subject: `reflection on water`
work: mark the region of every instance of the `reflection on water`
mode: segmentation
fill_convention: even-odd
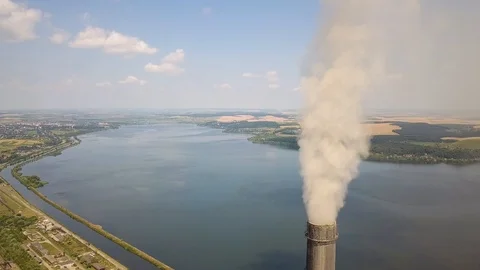
[[[166,124],[155,126],[132,126],[83,136],[80,146],[66,150],[61,156],[47,158],[24,167],[25,174],[37,174],[50,183],[41,190],[52,199],[66,205],[72,210],[178,269],[266,269],[304,269],[305,241],[303,235],[305,216],[301,196],[301,182],[298,172],[298,152],[251,144],[244,135],[224,134],[220,131],[191,125]],[[480,174],[479,165],[459,168],[445,165],[422,166],[363,163],[359,177],[350,187],[346,205],[339,217],[338,270],[357,269],[479,269],[480,261],[476,252],[480,247],[480,235],[477,228],[480,224]],[[117,253],[106,248],[113,256]],[[115,256],[121,261],[125,258]]]

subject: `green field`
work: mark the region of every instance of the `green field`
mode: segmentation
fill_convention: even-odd
[[[432,146],[437,147],[452,148],[456,148],[469,149],[476,150],[480,149],[480,138],[478,139],[469,139],[459,140],[455,142],[444,142],[440,143],[436,142],[414,142],[416,141],[408,142],[411,144],[423,146]]]
[[[41,243],[41,244],[45,249],[49,251],[49,255],[53,255],[53,256],[61,254],[61,251],[56,248],[49,243],[45,242]]]
[[[9,215],[13,214],[12,213],[10,209],[5,205],[4,204],[2,200],[0,198],[0,216]]]
[[[461,140],[451,144],[453,145],[453,146],[466,149],[480,149],[480,138],[476,139],[471,139]]]
[[[413,142],[408,142],[415,145],[426,146],[433,146],[442,145],[446,146],[449,144],[445,143],[431,142],[421,142],[411,141]]]
[[[4,155],[8,156],[13,154],[19,147],[26,146],[40,145],[44,143],[43,142],[38,140],[22,139],[0,139],[0,156]]]
[[[0,197],[3,203],[2,204],[5,208],[13,210],[14,213],[18,213],[20,210],[22,213],[22,215],[28,217],[35,216],[35,213],[31,210],[23,205],[19,203],[13,198],[10,196],[16,196],[18,195],[14,195],[14,192],[10,186],[6,185],[0,185]],[[10,213],[7,215],[13,215],[12,211],[4,212],[6,213]],[[4,209],[1,206],[0,209]]]
[[[72,236],[67,236],[60,244],[59,242],[60,245],[64,250],[67,254],[73,257],[76,257],[82,254],[90,251],[88,248]]]
[[[78,132],[78,130],[72,129],[65,130],[61,129],[56,129],[58,130],[52,130],[51,133],[56,135],[59,136],[70,136],[68,135],[73,134],[77,132]]]
[[[27,146],[39,144],[42,144],[42,142],[38,140],[22,139],[0,139],[0,149],[12,149],[17,148],[17,147],[26,145]]]

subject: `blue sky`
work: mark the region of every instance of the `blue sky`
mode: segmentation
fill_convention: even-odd
[[[319,4],[318,0],[290,0],[234,1],[220,0],[210,1],[136,0],[28,1],[0,0],[0,109],[19,108],[186,108],[190,107],[245,108],[297,108],[301,103],[300,93],[293,90],[299,86],[301,61],[316,29]],[[13,10],[22,17],[12,25],[2,24]]]
[[[302,62],[320,24],[321,12],[327,15],[332,11],[320,5],[327,0],[246,0],[242,1],[216,0],[0,0],[0,109],[36,108],[249,108],[289,109],[301,107],[303,96],[298,90]],[[400,79],[373,91],[365,99],[365,107],[370,109],[433,110],[480,110],[478,105],[480,78],[478,74],[480,58],[477,47],[480,43],[479,20],[476,12],[480,7],[480,1],[460,0],[454,2],[446,0],[369,0],[387,4],[377,18],[379,27],[393,29],[379,39],[387,66],[395,67]],[[408,3],[413,8],[398,18],[392,16],[398,3]]]

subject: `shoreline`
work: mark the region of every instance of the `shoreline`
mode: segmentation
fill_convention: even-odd
[[[6,185],[12,189],[12,193],[20,199],[19,203],[21,203],[39,216],[42,216],[50,219],[61,225],[63,230],[76,239],[93,250],[95,252],[101,255],[103,258],[111,263],[121,270],[127,270],[128,268],[118,261],[100,249],[95,246],[90,244],[84,239],[69,229],[68,230],[67,226],[58,221],[53,217],[45,212],[44,212],[35,206],[31,203],[17,190],[5,179],[1,175],[0,178],[1,182]]]
[[[108,232],[99,226],[90,222],[86,219],[72,212],[66,208],[49,199],[47,196],[40,192],[37,188],[26,185],[23,181],[18,178],[23,176],[14,174],[14,168],[20,168],[29,163],[37,161],[53,153],[57,154],[61,154],[62,151],[80,144],[81,140],[76,136],[74,136],[74,142],[69,143],[54,147],[45,151],[41,151],[32,155],[33,156],[17,162],[8,164],[5,168],[0,167],[0,171],[10,166],[14,167],[10,171],[13,177],[38,197],[51,206],[65,214],[72,219],[84,225],[93,231],[99,234],[107,239],[123,248],[127,251],[141,258],[159,269],[169,270],[173,270],[173,268],[163,263],[157,259],[116,236]],[[2,178],[19,196],[35,209],[44,215],[59,223],[58,221],[48,215],[37,209],[30,203],[5,179]],[[77,239],[81,239],[81,242],[87,242],[79,236]],[[101,249],[94,247],[98,250]],[[106,254],[103,250],[102,253]],[[108,255],[109,258],[112,258]]]
[[[455,166],[465,166],[472,165],[480,163],[480,159],[451,159],[439,158],[423,156],[416,156],[390,155],[386,156],[386,155],[373,152],[370,152],[367,158],[361,159],[364,161],[379,163],[398,164],[421,165],[436,165],[443,164]],[[258,139],[258,135],[254,135],[246,133],[242,133],[244,134],[253,135],[247,139],[247,140],[254,144],[261,144],[268,145],[279,148],[284,149],[295,151],[299,151],[298,145],[293,146],[291,145],[283,145],[276,142],[275,141],[261,140]],[[222,131],[226,133],[231,133],[224,130]]]
[[[480,164],[480,160],[464,160],[460,159],[436,160],[425,160],[420,156],[413,159],[411,158],[405,158],[401,156],[395,156],[393,155],[389,157],[378,157],[376,153],[370,153],[367,158],[362,159],[362,161],[366,161],[376,163],[398,164],[413,165],[423,165],[427,166],[432,165],[437,165],[444,164],[454,166],[467,166],[471,165]],[[254,144],[260,144],[267,145],[278,148],[283,149],[294,151],[299,151],[299,149],[280,145],[274,143],[262,142],[256,142],[249,140],[256,136],[253,136],[247,139]]]

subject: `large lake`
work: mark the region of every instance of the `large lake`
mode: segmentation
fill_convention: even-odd
[[[249,143],[244,135],[225,134],[218,130],[189,125],[166,124],[153,126],[131,126],[81,136],[81,145],[65,150],[61,156],[46,158],[24,167],[24,174],[38,175],[50,183],[40,190],[50,198],[177,269],[261,270],[304,269],[305,247],[304,231],[306,218],[301,197],[301,185],[297,152]],[[350,186],[346,205],[338,217],[340,236],[337,246],[337,270],[434,269],[480,269],[480,166],[456,167],[444,165],[424,166],[362,163],[360,176]],[[147,269],[145,265],[109,246],[104,246],[105,251],[134,269]]]

